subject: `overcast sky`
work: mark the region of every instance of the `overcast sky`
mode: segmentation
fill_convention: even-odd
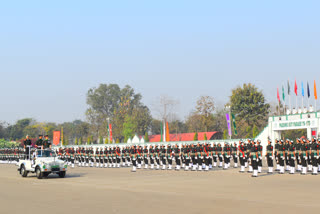
[[[296,78],[300,87],[301,81],[313,83],[314,79],[320,83],[320,24],[319,1],[212,1],[191,1],[185,0],[165,1],[7,1],[0,6],[0,98],[1,102],[0,121],[14,122],[25,117],[31,117],[41,121],[63,122],[78,119],[85,119],[86,101],[86,93],[90,87],[96,87],[101,83],[116,83],[122,86],[129,84],[143,96],[143,102],[156,114],[153,107],[160,95],[167,95],[179,101],[176,112],[183,120],[194,107],[198,97],[202,95],[213,96],[217,105],[221,106],[227,102],[233,88],[248,82],[256,84],[264,93],[269,102],[276,102],[276,90],[289,79],[292,84]]]

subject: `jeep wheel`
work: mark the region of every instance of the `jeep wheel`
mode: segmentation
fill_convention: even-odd
[[[22,177],[27,177],[28,173],[26,170],[24,165],[22,165],[20,169],[20,173]]]
[[[48,172],[44,172],[43,175],[44,178],[47,178],[49,174]]]
[[[67,172],[63,171],[59,173],[59,177],[62,178],[64,178],[66,174],[66,173]]]
[[[42,179],[43,177],[43,173],[42,173],[40,168],[38,166],[36,169],[36,175],[38,179]]]

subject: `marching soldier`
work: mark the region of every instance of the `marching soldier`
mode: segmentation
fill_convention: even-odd
[[[245,165],[246,159],[245,155],[246,149],[244,145],[244,142],[242,141],[240,141],[239,150],[240,166],[241,166],[240,171],[240,173],[244,173],[245,171]]]
[[[176,143],[175,148],[173,154],[173,158],[174,156],[176,164],[176,168],[175,170],[179,171],[181,167],[181,158],[180,160],[181,156],[180,149]]]
[[[265,156],[267,160],[268,169],[268,173],[273,173],[273,145],[272,147],[271,142],[268,138],[268,144],[266,150],[266,154]]]
[[[234,168],[238,168],[238,148],[236,143],[235,142],[231,148],[231,152],[234,163]]]
[[[145,167],[144,169],[148,169],[148,162],[149,154],[147,153],[149,153],[146,145],[145,145],[143,150],[143,154]]]
[[[253,169],[253,173],[252,177],[258,177],[258,148],[255,144],[253,140],[252,143],[252,144],[249,157],[250,157],[252,168]]]
[[[136,162],[136,150],[135,146],[132,146],[130,150],[130,156],[132,161],[133,169],[132,167],[132,172],[136,172],[136,168],[137,170],[136,165],[137,167]]]
[[[262,155],[263,147],[261,145],[261,141],[259,140],[257,141],[258,155],[258,160],[257,158],[258,164],[258,173],[261,173],[262,171]]]

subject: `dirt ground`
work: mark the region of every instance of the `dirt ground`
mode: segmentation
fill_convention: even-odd
[[[264,172],[257,178],[251,178],[251,174],[238,174],[239,169],[219,170],[207,172],[161,171],[141,170],[135,173],[130,173],[130,168],[112,169],[81,168],[69,169],[66,178],[61,179],[54,175],[46,179],[38,180],[33,174],[29,174],[27,178],[22,178],[18,173],[15,165],[0,164],[0,214],[20,213],[29,214],[47,213],[45,214],[68,213],[84,214],[111,213],[136,214],[153,213],[151,214],[184,213],[263,213],[320,213],[320,176],[306,175],[269,175]]]

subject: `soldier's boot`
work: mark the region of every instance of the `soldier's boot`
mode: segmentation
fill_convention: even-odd
[[[196,165],[193,165],[192,167],[192,171],[196,171]]]
[[[317,175],[318,173],[317,167],[313,167],[313,171],[312,175]]]
[[[112,166],[114,169],[116,167],[116,163],[113,163]]]
[[[238,172],[243,173],[245,172],[245,166],[242,166],[241,164],[240,171]]]
[[[131,171],[132,172],[136,172],[136,167],[134,165]]]
[[[120,163],[118,163],[117,166],[117,168],[120,168]]]
[[[202,171],[202,166],[200,164],[198,167],[198,171]]]
[[[206,166],[205,169],[205,171],[209,171],[209,166]]]
[[[212,164],[209,164],[209,168],[211,171],[212,167]]]
[[[86,163],[86,167],[89,167],[89,163]]]
[[[103,168],[104,166],[104,164],[102,163],[100,163],[100,168]]]
[[[192,163],[190,163],[188,167],[189,167],[190,170],[192,167]]]
[[[234,168],[238,168],[238,164],[236,162],[234,165]]]
[[[295,167],[290,167],[290,174],[295,174]]]
[[[144,169],[148,169],[148,165],[146,163]]]
[[[126,165],[126,163],[124,161],[122,164],[122,167],[125,167]]]
[[[249,166],[249,168],[248,173],[252,173],[253,171],[253,170],[252,166]]]
[[[284,166],[280,166],[280,174],[284,174],[285,170]]]
[[[180,165],[177,165],[175,170],[178,171],[180,170]]]
[[[185,168],[185,164],[183,163],[181,167],[184,168]]]
[[[71,167],[74,168],[75,166],[74,162],[73,164],[72,162]]]
[[[127,166],[130,167],[131,165],[131,163],[129,161]]]
[[[277,164],[276,171],[280,171],[280,166],[281,165]]]
[[[162,168],[162,170],[165,170],[166,169],[166,165],[163,165]]]
[[[154,168],[154,164],[151,164],[151,165],[150,169],[153,170]]]
[[[141,169],[141,164],[138,164],[138,169]]]
[[[297,165],[297,170],[296,171],[300,172],[301,170],[301,165]]]
[[[97,169],[99,167],[99,163],[97,161],[96,165]]]
[[[302,167],[302,172],[301,173],[302,175],[306,175],[307,173],[307,167]]]
[[[248,168],[248,162],[245,162],[245,168]]]
[[[156,170],[159,170],[160,169],[160,165],[157,165]]]
[[[262,171],[262,167],[260,165],[258,168],[258,173],[261,173]]]
[[[219,168],[222,168],[223,167],[223,163],[221,161],[219,164]]]
[[[318,167],[318,172],[320,172],[320,163]]]
[[[258,177],[258,170],[253,170],[253,174],[252,177]]]
[[[168,165],[168,170],[172,170],[172,165]]]
[[[228,163],[227,165],[225,162],[223,170],[224,169],[225,171],[228,167]]]
[[[206,166],[203,162],[202,167],[202,169],[205,169]]]
[[[85,167],[85,162],[82,162],[82,167]]]
[[[104,168],[108,168],[108,164],[106,162],[104,165]]]
[[[311,172],[312,170],[312,165],[308,165],[308,172]]]
[[[92,162],[91,161],[90,167],[94,167],[94,163]]]
[[[213,167],[217,167],[217,162],[214,162]]]
[[[189,171],[189,166],[185,166],[184,170],[187,171]]]

